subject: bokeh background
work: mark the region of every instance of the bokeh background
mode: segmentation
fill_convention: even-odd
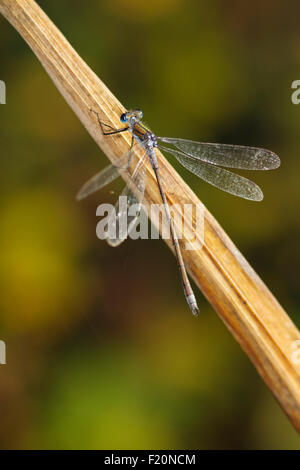
[[[7,343],[7,365],[0,367],[0,444],[2,448],[193,449],[300,449],[300,439],[249,361],[201,293],[196,290],[202,316],[196,320],[191,316],[184,299],[174,258],[162,240],[128,241],[114,250],[95,236],[97,204],[117,198],[107,188],[80,204],[75,201],[75,194],[85,180],[107,164],[107,160],[65,102],[29,48],[2,16],[0,22],[0,78],[7,84],[7,104],[0,106],[1,171],[0,200],[0,338]],[[265,198],[262,203],[253,203],[225,194],[202,182],[181,167],[180,172],[218,220],[288,312],[295,323],[300,326],[299,269],[300,137],[300,107],[291,103],[291,83],[300,78],[300,49],[299,6],[295,3],[270,0],[246,2],[235,0],[150,0],[56,1],[44,0],[38,2],[83,58],[127,107],[142,107],[146,121],[158,135],[258,146],[270,148],[281,156],[283,166],[274,172],[247,174],[263,187]],[[119,180],[112,189],[116,191],[123,187]]]

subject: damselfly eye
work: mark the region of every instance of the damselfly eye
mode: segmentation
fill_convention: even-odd
[[[120,121],[124,123],[127,122],[127,115],[128,114],[124,113],[120,116]]]
[[[138,118],[141,119],[143,118],[143,114],[142,110],[138,109],[135,109],[134,111]]]

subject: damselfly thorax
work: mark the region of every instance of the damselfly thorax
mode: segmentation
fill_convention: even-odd
[[[150,160],[153,169],[157,167],[158,165],[157,161],[156,154],[154,150],[158,145],[156,135],[148,128],[140,122],[134,118],[130,125],[129,130],[138,143],[145,149]]]

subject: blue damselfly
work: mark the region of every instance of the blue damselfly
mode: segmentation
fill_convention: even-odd
[[[208,143],[203,143],[177,138],[158,137],[147,127],[142,122],[143,114],[140,109],[125,112],[120,117],[120,121],[125,125],[117,130],[102,122],[98,113],[91,110],[96,115],[103,134],[107,136],[128,131],[132,134],[131,146],[127,154],[122,157],[119,165],[110,165],[94,176],[82,187],[77,196],[79,200],[98,190],[112,181],[129,167],[134,150],[134,143],[138,143],[144,150],[143,156],[139,159],[131,176],[131,181],[126,187],[122,194],[128,196],[128,201],[126,209],[128,211],[131,205],[142,202],[145,189],[145,173],[144,160],[148,157],[154,172],[165,211],[180,272],[185,296],[192,313],[197,316],[199,309],[186,270],[181,250],[163,185],[156,153],[156,148],[171,154],[187,169],[207,182],[224,191],[249,200],[260,201],[264,198],[260,188],[253,182],[237,174],[225,169],[226,168],[253,170],[268,170],[277,168],[280,164],[280,158],[271,151],[259,148],[235,145]],[[112,238],[108,236],[107,240],[110,245],[115,246],[119,245],[131,231],[136,221],[136,217],[129,217],[126,230],[121,236]],[[120,210],[117,210],[117,217],[121,218]],[[132,186],[139,191],[138,196]],[[168,144],[176,148],[169,147],[162,144]]]

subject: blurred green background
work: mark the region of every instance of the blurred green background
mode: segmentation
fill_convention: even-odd
[[[173,256],[162,240],[135,241],[129,240],[117,249],[110,248],[95,235],[97,205],[116,199],[108,187],[79,205],[75,200],[75,194],[84,181],[108,163],[106,159],[61,96],[32,52],[10,25],[0,17],[0,78],[7,84],[7,104],[0,106],[1,171],[0,224],[0,338],[7,343],[7,365],[0,367],[0,444],[2,448],[217,449],[300,448],[300,439],[247,358],[201,293],[196,290],[202,316],[195,321],[186,305]],[[142,107],[146,121],[158,135],[267,147],[281,156],[282,167],[272,172],[247,174],[263,187],[265,198],[262,203],[253,203],[225,194],[202,182],[180,167],[180,172],[225,229],[297,324],[300,325],[299,268],[300,138],[300,107],[291,103],[291,82],[300,78],[300,50],[299,7],[296,2],[258,1],[151,0],[55,1],[46,0],[38,2],[79,53],[127,108]],[[113,188],[122,189],[121,180]]]

